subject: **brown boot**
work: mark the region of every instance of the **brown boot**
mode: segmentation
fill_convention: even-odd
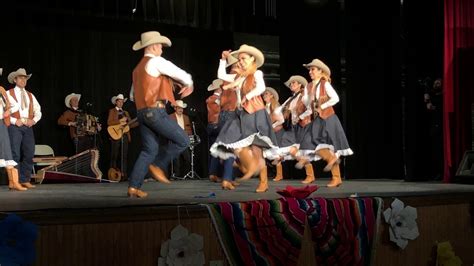
[[[260,171],[260,182],[256,190],[257,193],[262,193],[268,191],[268,181],[267,172],[267,168],[265,165]]]
[[[36,186],[31,184],[30,182],[24,182],[26,183],[21,183],[19,184],[26,188],[31,189],[31,188],[35,188]]]
[[[304,184],[309,184],[315,181],[315,179],[313,167],[311,163],[309,163],[305,165],[306,178],[302,181],[300,181]]]
[[[330,150],[328,149],[322,149],[318,151],[317,152],[317,153],[321,158],[327,162],[327,164],[324,168],[323,171],[327,172],[331,170],[334,164],[336,164],[338,160],[337,156]]]
[[[212,183],[213,182],[217,183],[222,181],[222,179],[214,175],[209,175],[209,179]]]
[[[342,180],[340,175],[340,171],[339,164],[335,164],[331,169],[332,177],[331,181],[327,184],[327,187],[331,188],[332,187],[337,187],[341,185],[342,184]]]
[[[235,188],[235,186],[230,182],[226,180],[223,180],[221,184],[222,189],[225,190],[234,190]]]
[[[143,198],[147,197],[148,193],[145,192],[139,189],[131,187],[129,187],[127,193],[128,197],[132,197]]]
[[[169,179],[166,176],[166,175],[162,169],[152,164],[149,165],[149,170],[151,173],[153,178],[158,181],[163,183],[167,183],[167,184],[171,183]]]
[[[276,165],[276,175],[274,179],[272,180],[277,182],[282,180],[283,179],[282,166],[281,161],[280,163]]]
[[[239,156],[240,163],[247,170],[244,175],[238,180],[241,181],[248,180],[258,172],[258,159],[254,157],[252,150],[248,147],[246,147],[241,149],[238,156]]]
[[[24,191],[28,189],[19,184],[19,180],[18,171],[16,168],[10,168],[8,169],[7,170],[6,168],[9,181],[9,189],[12,190]]]
[[[298,158],[297,159],[298,162],[295,164],[295,168],[300,169],[301,169],[306,166],[306,165],[310,163],[310,162],[307,157],[303,156],[302,156]]]

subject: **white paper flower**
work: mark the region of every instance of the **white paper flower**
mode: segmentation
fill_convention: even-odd
[[[203,247],[203,236],[194,233],[190,234],[186,228],[180,225],[178,225],[172,230],[170,239],[162,243],[160,253],[160,257],[158,261],[158,266],[163,266],[167,265],[174,266],[185,266],[204,265],[205,261],[204,255],[202,251]]]
[[[390,225],[389,232],[390,236],[390,240],[396,243],[400,248],[404,249],[408,245],[408,240],[412,240],[416,239],[419,235],[419,233],[416,221],[417,217],[417,210],[410,206],[404,207],[404,203],[396,198],[392,203],[390,208],[386,209],[383,214],[386,222]]]

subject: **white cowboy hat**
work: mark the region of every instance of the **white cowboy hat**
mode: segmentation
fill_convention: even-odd
[[[81,94],[72,93],[68,95],[65,98],[65,103],[66,107],[71,108],[70,104],[70,100],[75,97],[78,98],[78,102],[79,101],[81,97]]]
[[[270,87],[267,87],[266,86],[265,91],[269,91],[273,96],[276,100],[278,103],[279,99],[279,95],[278,93],[274,88]]]
[[[145,32],[141,34],[141,40],[136,42],[133,46],[132,48],[135,52],[136,51],[153,44],[161,44],[166,47],[170,47],[171,43],[170,39],[164,36],[160,35],[160,33],[156,31],[148,31],[150,32]]]
[[[13,72],[12,72],[8,75],[8,79],[9,83],[14,84],[14,79],[19,76],[25,76],[27,80],[33,75],[31,74],[27,74],[25,69],[23,68],[19,68],[19,69]]]
[[[238,55],[241,53],[246,53],[252,55],[254,58],[255,56],[255,60],[257,67],[257,68],[263,65],[264,61],[264,56],[262,52],[258,49],[252,46],[251,46],[244,44],[240,46],[239,50],[231,52],[230,55],[236,57],[234,58],[238,58]]]
[[[1,76],[3,72],[3,68],[0,68],[0,76]]]
[[[123,94],[119,94],[117,95],[112,97],[111,100],[112,104],[116,105],[114,104],[116,104],[116,100],[121,99],[125,102],[127,101],[127,98],[124,98]]]
[[[317,59],[313,59],[310,63],[306,64],[303,64],[304,67],[308,68],[312,67],[316,67],[320,69],[324,72],[329,76],[331,75],[331,72],[329,67],[324,63],[321,60]]]
[[[181,100],[176,100],[175,103],[175,105],[173,106],[177,107],[175,106],[179,107],[183,108],[183,109],[187,107],[187,104],[185,103]]]
[[[305,86],[309,83],[307,81],[303,76],[297,75],[293,75],[283,84],[289,88],[290,88],[290,84],[295,81]]]
[[[212,91],[217,89],[220,88],[223,83],[223,81],[219,79],[215,79],[212,83],[212,84],[209,85],[207,89],[208,91]]]

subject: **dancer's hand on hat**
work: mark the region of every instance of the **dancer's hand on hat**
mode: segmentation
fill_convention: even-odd
[[[185,86],[187,87],[183,87],[179,92],[179,93],[181,96],[181,98],[184,98],[190,95],[193,91],[193,86]]]
[[[221,57],[222,60],[226,60],[227,58],[230,54],[231,50],[226,50],[222,52]]]

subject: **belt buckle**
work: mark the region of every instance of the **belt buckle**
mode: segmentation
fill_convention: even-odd
[[[156,107],[159,108],[165,108],[165,105],[161,100],[156,102]]]

